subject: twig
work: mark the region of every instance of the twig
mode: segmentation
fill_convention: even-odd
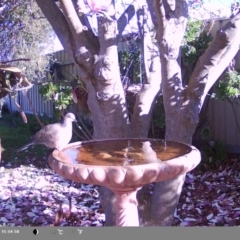
[[[154,122],[152,121],[151,125],[152,135],[153,133],[153,138],[155,138],[155,131]]]
[[[83,128],[79,128],[79,126],[77,125],[80,130],[84,136],[86,140],[88,140],[92,139],[90,134],[89,133],[87,129],[85,133],[85,130]],[[80,136],[75,130],[74,132],[79,138]],[[83,126],[84,126],[83,122],[79,119],[78,119],[82,125]]]
[[[1,163],[2,150],[1,137],[0,140],[0,161]]]
[[[4,64],[18,61],[30,61],[30,59],[26,58],[21,58],[12,60],[4,61],[0,61],[0,64]]]
[[[144,76],[148,83],[148,80],[150,76],[148,64],[147,64],[149,56],[146,56],[148,51],[147,47],[147,39],[145,38],[149,37],[149,33],[146,25],[147,23],[147,13],[145,7],[143,7],[137,11],[138,27],[141,39],[142,39],[141,46],[142,53],[144,66]]]
[[[63,220],[64,216],[63,217],[64,213],[63,215],[62,203],[61,202],[58,210],[55,216],[55,219],[54,226],[59,226],[61,221]]]
[[[3,91],[7,91],[5,92],[11,93],[15,91],[21,91],[31,89],[29,88],[33,87],[33,84],[30,85],[25,87],[19,88],[17,88],[13,90],[6,88],[0,88],[0,92]]]
[[[81,116],[77,110],[77,107],[75,103],[74,105],[74,113],[77,115],[78,119],[82,125],[82,126],[81,130],[86,139],[88,140],[92,139],[92,136],[88,129],[84,123],[81,119]]]
[[[92,138],[91,134],[85,124],[81,119],[81,117],[79,113],[75,111],[75,113],[78,117],[78,119],[81,124],[82,128],[80,129],[83,134],[87,140],[93,139]]]
[[[82,137],[73,127],[73,131],[76,136],[81,139],[82,139]],[[87,140],[88,140],[88,139],[87,138]]]
[[[16,97],[17,96],[14,97],[15,103],[21,115],[22,119],[25,124],[28,122],[27,119],[26,115],[22,109],[22,108],[18,103]]]
[[[33,87],[33,84],[30,85],[25,87],[14,89],[14,91],[20,91],[27,90]]]
[[[29,104],[33,113],[35,116],[37,120],[43,129],[43,127],[45,127],[44,123],[42,123],[38,115],[37,115],[35,110],[32,104],[32,102],[29,96],[28,92],[27,91],[26,95],[29,102]]]

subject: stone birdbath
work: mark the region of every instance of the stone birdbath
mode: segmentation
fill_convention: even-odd
[[[115,193],[116,199],[115,203],[116,217],[116,226],[139,226],[139,222],[136,196],[137,191],[141,189],[143,185],[155,182],[158,182],[177,177],[177,176],[188,172],[195,168],[201,160],[200,153],[195,147],[189,145],[157,139],[129,139],[120,139],[100,140],[70,143],[61,151],[55,149],[49,157],[49,164],[54,171],[63,177],[70,180],[81,183],[104,186],[108,188]]]

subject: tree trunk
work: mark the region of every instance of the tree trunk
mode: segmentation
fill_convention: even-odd
[[[150,207],[151,219],[150,226],[171,226],[173,218],[174,212],[178,203],[179,198],[181,194],[183,185],[184,183],[186,174],[184,174],[172,179],[163,182],[155,183],[153,193],[151,197],[151,203]],[[185,113],[183,111],[176,116],[169,111],[168,110],[166,118],[172,121],[166,121],[166,132],[165,139],[169,141],[182,142],[180,143],[192,144],[192,137],[197,124],[197,122],[194,123],[190,122],[188,117],[181,115]]]
[[[236,37],[240,27],[240,19],[238,15],[218,32],[211,45],[199,60],[190,78],[189,84],[185,89],[182,85],[180,74],[180,70],[176,62],[176,58],[177,43],[171,42],[175,37],[169,38],[173,32],[175,34],[183,25],[178,28],[178,30],[174,30],[178,24],[176,20],[171,27],[172,16],[176,15],[180,12],[184,13],[184,9],[185,1],[175,1],[176,7],[174,13],[172,11],[175,5],[169,6],[165,0],[162,5],[158,5],[158,1],[155,1],[155,11],[152,7],[152,15],[156,14],[159,20],[158,23],[162,23],[166,26],[155,24],[158,35],[157,39],[160,47],[161,59],[163,96],[166,119],[166,140],[170,140],[184,143],[191,144],[193,135],[198,122],[199,115],[206,95],[211,87],[216,81],[228,64],[227,58],[230,62],[239,47],[240,40]],[[155,184],[150,207],[151,211],[150,215],[151,219],[150,225],[167,226],[171,225],[174,213],[182,188],[185,178],[185,174],[174,179]],[[153,5],[153,2],[147,0],[150,10]],[[177,8],[177,4],[181,5]],[[171,11],[171,16],[169,14]]]
[[[151,212],[151,219],[150,226],[171,226],[172,224],[173,216],[177,206],[179,198],[181,194],[183,185],[185,180],[185,174],[184,174],[172,179],[158,183],[155,184],[153,194],[151,198],[151,208],[150,214]]]
[[[118,138],[127,137],[146,137],[151,119],[151,111],[156,94],[159,92],[161,83],[166,119],[166,140],[181,142],[191,144],[193,134],[198,121],[198,115],[201,109],[203,102],[208,91],[228,64],[237,52],[240,41],[239,35],[240,23],[239,13],[222,29],[218,33],[208,49],[199,60],[191,76],[188,87],[182,86],[181,71],[177,61],[186,25],[188,14],[188,1],[184,0],[169,1],[165,0],[147,0],[152,20],[155,27],[159,50],[152,44],[146,24],[146,17],[144,13],[142,20],[138,19],[142,29],[140,33],[143,39],[143,51],[146,74],[145,81],[135,103],[134,111],[130,125],[126,105],[126,100],[120,78],[117,47],[118,41],[127,24],[136,11],[140,1],[134,0],[117,22],[114,15],[110,18],[106,16],[98,17],[98,36],[95,36],[86,17],[79,15],[72,1],[64,0],[54,1],[36,0],[38,4],[59,38],[64,48],[73,59],[79,69],[81,80],[85,83],[88,94],[88,105],[92,115],[94,130],[94,139]],[[155,184],[153,195],[149,194],[148,186],[144,186],[138,193],[140,226],[167,226],[171,225],[173,215],[184,183],[185,174],[173,179]],[[106,215],[106,226],[115,226],[114,201],[113,194],[108,188],[100,187],[100,199]]]

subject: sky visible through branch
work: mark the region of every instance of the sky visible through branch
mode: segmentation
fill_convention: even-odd
[[[204,3],[202,7],[198,9],[194,9],[190,10],[190,16],[191,18],[200,19],[221,18],[226,18],[230,17],[231,13],[231,4],[235,2],[234,0],[203,0]],[[124,0],[124,4],[123,5],[123,0],[116,0],[116,8],[119,11],[115,14],[118,18],[124,10],[132,1],[133,0]],[[137,28],[136,23],[136,21],[135,16],[130,23],[129,26],[126,27],[126,31],[124,32],[130,32]],[[54,42],[54,51],[59,51],[63,49],[63,48],[60,42],[56,36],[56,38]],[[145,0],[141,0],[139,1],[145,2]],[[94,21],[93,19],[93,23],[94,25]]]
[[[234,0],[206,0],[202,1],[204,2],[203,6],[199,9],[191,9],[190,12],[190,17],[198,19],[209,19],[214,17],[215,18],[228,18],[231,14],[231,4],[234,3]]]

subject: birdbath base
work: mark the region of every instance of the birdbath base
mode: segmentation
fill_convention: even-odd
[[[116,197],[115,205],[116,211],[116,226],[139,226],[138,207],[136,196],[137,192],[143,186],[150,183],[164,181],[186,173],[192,170],[199,164],[201,157],[200,152],[194,147],[189,145],[157,139],[110,139],[108,140],[98,140],[72,143],[65,147],[62,151],[56,150],[49,156],[49,164],[55,172],[67,179],[86,184],[90,184],[104,186],[113,191]]]
[[[137,188],[139,189],[126,189],[122,190],[118,189],[113,189],[109,188],[110,190],[114,192],[116,199],[115,203],[116,219],[116,226],[139,226],[138,205],[137,199],[136,197],[137,191],[141,189],[141,187]]]

